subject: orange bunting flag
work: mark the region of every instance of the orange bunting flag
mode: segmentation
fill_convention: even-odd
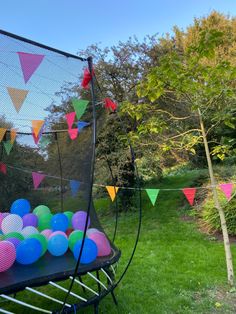
[[[44,120],[32,120],[32,125],[33,133],[34,133],[37,138],[44,124]]]
[[[106,186],[106,188],[112,201],[113,202],[115,198],[118,191],[119,187],[111,186]]]
[[[6,128],[0,128],[0,143],[2,141],[4,137],[7,130]]]
[[[186,188],[182,189],[183,192],[188,201],[191,206],[193,205],[196,191],[196,188]]]
[[[17,130],[15,129],[11,129],[10,134],[10,140],[11,144],[13,144],[15,140],[17,134]]]
[[[8,87],[7,86],[8,92],[8,93],[17,112],[18,114],[20,110],[24,101],[27,96],[28,92],[28,90],[19,89]]]

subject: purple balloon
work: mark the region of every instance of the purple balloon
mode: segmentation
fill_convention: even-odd
[[[85,226],[87,215],[87,213],[83,211],[79,211],[75,213],[72,218],[72,225],[75,230],[79,230],[83,231],[85,230]],[[88,223],[87,228],[89,228],[90,224],[90,219],[88,216]]]
[[[22,219],[23,219],[23,227],[31,226],[36,227],[38,226],[38,218],[35,214],[31,213],[24,215]]]
[[[13,238],[15,237],[11,238],[7,238],[6,241],[11,242],[14,246],[16,249],[17,247],[20,243],[21,241],[17,238]]]

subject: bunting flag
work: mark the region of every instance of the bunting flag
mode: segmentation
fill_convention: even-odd
[[[105,108],[110,109],[113,111],[115,111],[117,108],[117,104],[113,102],[110,98],[105,98],[104,100],[105,104],[104,106]]]
[[[6,128],[0,128],[0,143],[2,141],[4,137],[7,130]]]
[[[12,128],[10,131],[10,140],[11,144],[14,144],[15,139],[17,134],[17,130]]]
[[[70,185],[72,196],[74,197],[76,196],[80,186],[80,182],[76,180],[70,180]]]
[[[84,127],[85,127],[89,125],[89,123],[87,122],[82,121],[78,121],[77,125],[79,133]]]
[[[106,186],[106,188],[112,201],[113,202],[115,198],[118,191],[119,187],[111,186]]]
[[[229,200],[231,197],[233,188],[233,184],[231,183],[224,183],[226,184],[221,184],[219,185],[221,189],[224,193],[227,199]]]
[[[3,142],[5,150],[7,154],[8,155],[9,155],[12,149],[13,145],[10,140]]]
[[[81,85],[84,89],[88,89],[89,86],[88,86],[92,78],[92,76],[88,69],[86,68],[85,67],[83,79]]]
[[[40,139],[40,136],[36,136],[34,132],[32,130],[32,134],[35,144],[37,145]]]
[[[72,104],[75,110],[78,121],[84,113],[89,102],[90,101],[79,99],[73,98],[72,100]]]
[[[20,60],[21,67],[23,74],[25,83],[27,83],[33,74],[37,69],[41,63],[44,57],[44,55],[34,54],[22,52],[17,52]]]
[[[5,164],[2,162],[0,162],[0,172],[1,172],[6,175],[7,171],[7,169],[6,164]]]
[[[40,184],[45,177],[45,175],[40,173],[34,172],[32,172],[32,175],[34,187],[35,191],[39,186]]]
[[[68,131],[69,135],[72,140],[76,139],[78,135],[78,128],[74,128],[76,129],[68,129]]]
[[[66,118],[69,130],[70,129],[71,129],[74,122],[75,116],[76,116],[76,112],[73,112],[66,114]]]
[[[18,89],[10,87],[7,87],[8,93],[17,112],[18,114],[20,110],[24,101],[27,96],[28,92],[28,90]]]
[[[193,205],[196,191],[196,188],[186,188],[182,189],[183,192],[188,201],[191,206]]]
[[[149,199],[150,199],[153,206],[154,206],[158,195],[160,190],[158,189],[146,189],[147,195],[148,193]]]
[[[39,138],[39,134],[44,124],[44,120],[32,120],[32,126],[33,132],[37,138],[38,136]]]

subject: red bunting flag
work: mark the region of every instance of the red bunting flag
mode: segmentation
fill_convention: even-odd
[[[5,164],[1,162],[0,163],[0,172],[1,172],[6,175],[7,171],[7,169],[6,164]]]
[[[221,184],[219,185],[221,189],[224,193],[227,199],[229,200],[231,197],[233,188],[233,184],[231,183],[227,183],[225,184]]]
[[[78,135],[78,128],[74,128],[76,129],[68,129],[68,131],[69,135],[72,140],[76,139]]]
[[[115,111],[117,108],[117,104],[113,102],[110,98],[105,98],[104,100],[105,104],[104,106],[105,108],[110,109],[113,111]]]
[[[193,205],[196,191],[196,188],[186,188],[182,189],[183,192],[188,201],[191,206]]]
[[[25,83],[27,83],[33,74],[37,69],[41,63],[44,57],[44,55],[34,54],[23,52],[17,52],[20,60],[21,67],[23,74]]]
[[[89,86],[88,86],[92,78],[92,74],[90,72],[87,68],[85,68],[84,73],[83,79],[81,85],[84,89],[88,89]]]
[[[76,116],[76,112],[73,112],[66,114],[66,118],[69,130],[70,129],[71,129],[74,122],[75,116]]]
[[[35,191],[39,186],[40,184],[45,177],[45,175],[40,173],[34,172],[32,172],[32,175],[34,187]]]

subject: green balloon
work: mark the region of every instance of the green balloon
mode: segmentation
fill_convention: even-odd
[[[46,237],[44,235],[40,234],[33,234],[26,237],[29,238],[33,238],[39,240],[39,243],[40,241],[42,247],[42,251],[41,256],[42,256],[46,253],[47,249],[48,246]]]
[[[1,233],[0,237],[0,241],[4,240],[4,237]]]
[[[51,223],[50,223],[53,216],[51,213],[45,213],[47,214],[42,214],[39,216],[38,217],[38,230],[41,231],[45,230],[46,229],[51,229]]]
[[[84,235],[83,231],[77,230],[76,230],[72,232],[69,237],[69,247],[72,252],[73,250],[73,248],[77,241],[83,238],[83,233]]]
[[[69,223],[68,228],[72,228],[72,222],[71,221],[74,213],[70,211],[67,211],[63,213],[67,216],[67,217],[69,221]]]
[[[51,213],[50,209],[46,206],[44,205],[40,205],[36,207],[33,211],[33,213],[37,215],[38,217],[42,215],[42,214],[46,214]]]
[[[4,236],[4,240],[5,240],[9,238],[16,238],[22,241],[23,239],[24,241],[24,236],[21,234],[17,232],[11,232],[5,235]]]

